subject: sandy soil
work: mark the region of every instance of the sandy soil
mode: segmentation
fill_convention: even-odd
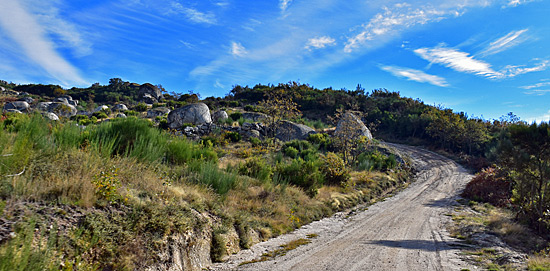
[[[449,214],[461,189],[473,177],[466,170],[451,160],[431,152],[419,148],[388,144],[410,157],[417,170],[416,181],[406,189],[394,196],[370,206],[365,210],[349,213],[339,213],[329,218],[314,222],[288,234],[263,242],[230,257],[228,261],[212,266],[211,270],[445,270],[478,269],[459,258],[460,244],[448,235],[445,225],[450,222]],[[300,247],[272,260],[239,266],[243,262],[258,258],[265,252],[275,250],[281,245],[300,238],[305,238],[309,234],[318,234],[311,243]]]

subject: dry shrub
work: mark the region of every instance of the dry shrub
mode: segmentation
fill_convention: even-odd
[[[466,186],[462,194],[463,197],[472,199],[478,201],[491,203],[493,205],[501,207],[508,206],[510,203],[510,199],[512,195],[511,190],[512,184],[503,175],[498,168],[490,167],[483,170],[474,177]]]

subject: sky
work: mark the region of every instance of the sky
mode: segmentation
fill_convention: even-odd
[[[29,83],[58,84],[64,87],[87,87],[96,82],[107,85],[110,78],[120,78],[129,82],[161,84],[169,92],[186,93],[191,90],[203,96],[224,96],[236,85],[276,84],[294,81],[320,88],[353,89],[359,84],[367,90],[383,88],[399,92],[405,97],[419,98],[428,104],[451,108],[456,112],[465,112],[470,116],[492,120],[512,112],[527,122],[550,121],[550,2],[546,0],[436,0],[432,1],[352,0],[277,0],[255,1],[233,0],[45,0],[0,0],[0,79],[21,84]]]

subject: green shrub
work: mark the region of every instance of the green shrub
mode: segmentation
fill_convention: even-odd
[[[324,150],[329,150],[332,146],[332,140],[330,136],[328,134],[324,133],[316,133],[312,134],[309,134],[307,140],[318,147],[319,149]]]
[[[330,152],[322,156],[320,170],[324,175],[325,179],[325,183],[335,185],[342,185],[346,183],[350,176],[349,172],[343,159],[336,154],[331,152]]]
[[[249,140],[254,147],[258,146],[262,143],[260,139],[255,137],[250,137]]]
[[[357,170],[365,170],[369,171],[376,170],[381,170],[383,171],[392,169],[397,166],[397,162],[395,156],[392,154],[388,156],[385,155],[376,150],[371,152],[364,152],[360,154],[357,158]]]
[[[224,171],[218,168],[217,164],[214,162],[206,162],[198,160],[193,160],[189,165],[189,170],[194,173],[195,182],[205,185],[213,189],[217,194],[221,195],[225,195],[230,190],[235,187],[237,180],[237,175],[233,173]]]
[[[284,149],[284,151],[285,155],[291,158],[297,158],[299,154],[299,151],[295,148],[291,146],[289,146]]]
[[[144,103],[138,103],[138,104],[134,106],[133,110],[137,111],[138,112],[145,112],[148,108],[148,106]]]
[[[240,164],[238,170],[239,174],[255,178],[264,181],[269,180],[273,172],[272,167],[268,164],[262,159],[258,158],[248,158],[244,164]]]
[[[92,127],[87,135],[87,139],[91,144],[95,148],[102,154],[108,156],[113,156],[118,155],[122,156],[133,157],[143,161],[157,161],[164,157],[167,141],[167,136],[157,129],[153,129],[150,122],[134,118],[125,118],[123,119],[115,119],[108,122],[104,122],[97,126]]]
[[[291,160],[293,161],[289,164],[277,164],[276,169],[277,177],[283,179],[289,183],[303,188],[310,197],[314,197],[317,193],[318,188],[319,188],[323,185],[324,181],[323,177],[319,169],[318,163],[313,161],[306,161],[300,158]]]
[[[236,132],[227,132],[224,134],[224,138],[227,139],[231,140],[230,141],[235,143],[240,141],[242,137],[241,137],[240,133]]]
[[[282,148],[283,153],[287,156],[293,158],[300,157],[307,161],[314,160],[318,160],[318,155],[317,148],[313,146],[310,142],[303,140],[293,140],[286,143]]]
[[[245,105],[244,108],[245,111],[252,112],[257,112],[259,111],[257,107],[253,105]]]
[[[139,114],[139,113],[133,110],[128,110],[124,112],[127,116],[138,116]]]
[[[228,116],[235,121],[238,121],[241,117],[242,119],[242,113],[238,112],[233,112],[235,113],[232,113]]]
[[[108,114],[107,116],[106,112],[102,111],[99,111],[92,114],[92,116],[96,117],[98,119],[103,119],[108,118]]]
[[[171,141],[167,145],[167,159],[170,163],[175,164],[183,164],[191,162],[193,160],[199,160],[204,161],[213,162],[217,161],[217,155],[215,151],[211,149],[204,148],[190,142],[185,139],[179,139]]]

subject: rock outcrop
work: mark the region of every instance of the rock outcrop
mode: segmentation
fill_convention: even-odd
[[[335,130],[334,135],[338,137],[341,136],[347,137],[358,138],[364,136],[369,140],[373,139],[372,135],[369,129],[365,125],[358,117],[351,113],[344,113],[339,121]]]
[[[171,111],[169,108],[165,107],[159,107],[148,110],[147,113],[146,118],[155,118],[158,116],[164,116],[170,113]]]
[[[128,107],[124,104],[117,104],[113,106],[112,110],[115,111],[128,111]]]
[[[37,108],[39,111],[46,112],[54,113],[58,116],[66,117],[70,117],[76,115],[77,113],[77,109],[73,106],[72,105],[59,102],[42,102],[38,104]]]
[[[289,121],[283,121],[279,123],[275,129],[275,137],[280,140],[284,141],[288,141],[296,139],[303,140],[307,139],[308,135],[312,133],[316,133],[314,129],[308,126],[301,124],[294,123]]]
[[[152,97],[158,101],[162,99],[163,97],[162,93],[158,87],[153,85],[149,83],[144,83],[146,84],[141,85],[139,89],[139,96],[143,97],[144,95],[148,94]]]
[[[251,120],[257,122],[262,121],[268,119],[268,115],[262,113],[252,112],[244,112],[246,113],[242,113],[242,117],[245,119]]]
[[[197,103],[195,104],[190,104],[172,111],[168,115],[168,122],[169,128],[174,129],[181,128],[185,124],[189,124],[198,125],[212,122],[210,111],[207,105],[203,103]]]
[[[10,110],[11,109],[17,110],[21,112],[28,112],[30,109],[30,104],[25,101],[15,101],[13,102],[9,102],[5,104],[3,110],[6,111]]]
[[[224,121],[229,118],[229,117],[226,111],[222,110],[221,110],[214,112],[212,115],[212,119],[214,123],[219,123]]]

